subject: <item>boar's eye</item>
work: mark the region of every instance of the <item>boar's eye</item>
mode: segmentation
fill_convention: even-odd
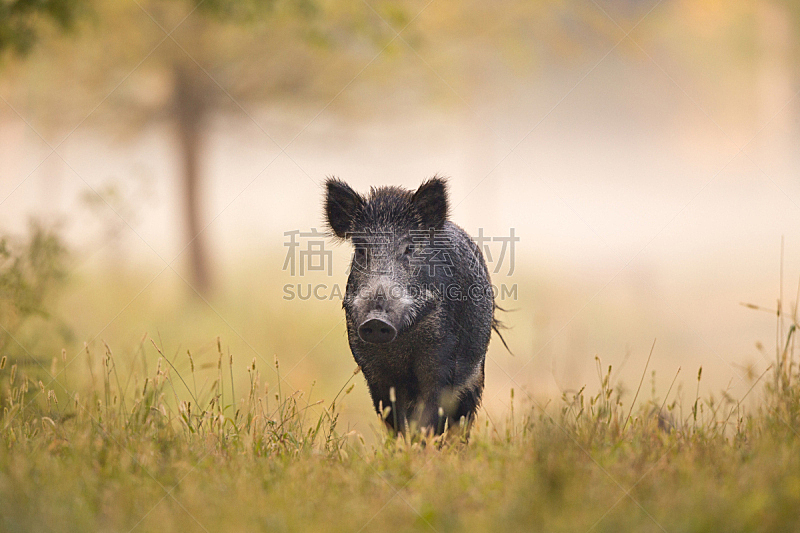
[[[413,251],[413,248],[411,244],[407,244],[403,249],[403,254],[404,256],[408,256],[412,255]]]
[[[363,246],[361,246],[360,245],[355,247],[355,253],[357,257],[361,258],[365,257],[366,253],[366,248]]]

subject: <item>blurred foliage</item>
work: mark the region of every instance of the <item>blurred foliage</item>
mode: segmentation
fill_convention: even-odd
[[[18,333],[26,322],[34,318],[47,319],[52,318],[48,309],[58,288],[62,286],[66,278],[66,270],[67,250],[58,234],[33,223],[26,239],[14,240],[8,237],[0,237],[0,328],[0,355],[10,354],[15,358],[24,354],[25,350],[17,343]],[[42,338],[49,334],[41,325],[36,337]]]
[[[261,17],[275,15],[281,12],[295,14],[301,17],[312,18],[320,9],[319,3],[313,0],[208,0],[199,4],[198,9],[222,19],[244,22],[252,22]]]
[[[80,13],[86,9],[87,5],[86,0],[3,0],[0,4],[0,53],[10,49],[17,53],[24,54],[29,52],[35,43],[41,31],[44,21],[49,22],[62,31],[67,31],[72,29]]]
[[[679,52],[684,68],[731,68],[758,60],[758,13],[765,9],[783,10],[796,34],[800,26],[800,6],[788,0],[632,2],[628,0],[604,0],[594,3],[565,0],[530,1],[504,0],[490,4],[473,1],[376,0],[368,2],[347,2],[340,0],[144,0],[133,2],[114,0],[66,0],[39,2],[28,1],[1,5],[77,5],[91,14],[77,39],[66,40],[57,35],[43,36],[41,52],[14,66],[9,87],[37,109],[40,121],[78,121],[105,96],[104,105],[92,113],[113,115],[109,124],[121,130],[138,131],[145,122],[170,118],[176,64],[196,71],[194,79],[217,113],[255,102],[310,104],[330,98],[357,75],[372,82],[368,89],[351,87],[350,94],[358,102],[364,89],[378,95],[391,83],[422,101],[441,92],[454,99],[450,86],[469,101],[471,93],[483,94],[510,76],[535,76],[547,63],[566,64],[609,49],[638,23],[631,37],[650,54],[666,48]],[[617,50],[635,59],[643,53],[631,40],[622,40]],[[380,52],[383,57],[362,75],[360,71]],[[447,85],[429,71],[441,75]]]
[[[73,125],[90,114],[117,132],[137,132],[149,122],[173,120],[179,72],[189,76],[202,101],[201,113],[241,112],[239,105],[281,101],[307,104],[334,96],[394,35],[392,28],[365,4],[334,0],[281,0],[257,1],[208,0],[198,3],[186,0],[144,0],[133,2],[114,0],[94,0],[91,4],[91,16],[86,16],[74,40],[51,35],[27,58],[10,63],[4,76],[8,90],[4,97],[27,102],[24,106],[35,106],[37,124],[54,126]],[[377,13],[387,10],[403,21],[425,5],[418,2],[375,2]]]

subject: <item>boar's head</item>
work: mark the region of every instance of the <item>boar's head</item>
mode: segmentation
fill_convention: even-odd
[[[352,242],[354,249],[344,304],[348,317],[362,341],[375,344],[383,344],[391,342],[411,328],[435,308],[437,297],[437,269],[432,263],[440,260],[447,247],[444,228],[448,215],[447,185],[443,178],[434,177],[425,182],[415,191],[394,187],[372,188],[368,195],[360,195],[344,182],[333,177],[326,181],[325,213],[330,230],[337,238]]]

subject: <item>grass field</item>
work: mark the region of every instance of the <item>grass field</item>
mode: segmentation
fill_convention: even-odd
[[[480,419],[466,445],[455,431],[440,441],[400,440],[384,434],[369,445],[359,433],[339,429],[337,407],[348,395],[350,381],[331,402],[309,402],[302,393],[285,394],[262,385],[258,363],[249,364],[250,390],[231,390],[231,359],[220,343],[213,384],[198,389],[193,360],[182,373],[162,354],[150,375],[131,385],[117,366],[113,352],[87,353],[87,361],[98,360],[100,369],[80,392],[57,391],[5,360],[0,365],[0,395],[2,402],[0,461],[0,528],[4,531],[719,531],[791,531],[800,529],[800,380],[794,359],[791,327],[783,359],[751,387],[762,399],[748,409],[746,399],[699,397],[689,406],[650,397],[638,387],[635,405],[622,403],[604,368],[595,393],[580,392],[544,406],[513,398],[506,420]],[[63,361],[55,360],[48,372],[57,376]]]

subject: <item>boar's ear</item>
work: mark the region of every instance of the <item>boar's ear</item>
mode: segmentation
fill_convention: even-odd
[[[343,239],[347,238],[347,233],[352,231],[353,221],[356,211],[363,203],[363,198],[344,182],[336,178],[328,178],[326,181],[326,192],[325,207],[327,222],[330,228],[336,236]]]
[[[412,203],[422,218],[423,224],[427,228],[431,228],[440,229],[448,217],[448,205],[446,185],[446,180],[435,175],[434,177],[424,182],[412,196]]]

